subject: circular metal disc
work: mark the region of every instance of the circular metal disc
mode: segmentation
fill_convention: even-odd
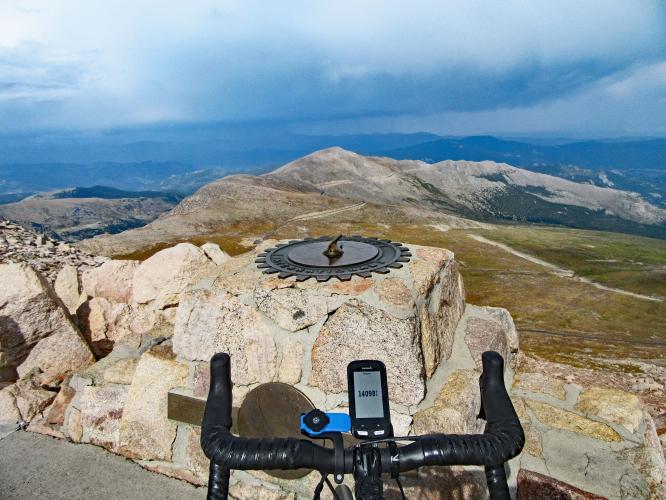
[[[314,409],[312,402],[299,390],[287,384],[281,383],[267,383],[258,386],[247,394],[242,403],[238,413],[238,432],[240,436],[264,438],[277,437],[289,437],[304,438],[300,432],[300,415]],[[266,471],[272,476],[284,479],[294,479],[302,477],[309,473],[310,469],[300,469],[294,471],[276,470]]]
[[[304,266],[327,267],[340,267],[363,263],[375,258],[379,254],[379,249],[373,245],[362,242],[342,240],[339,245],[344,253],[340,257],[331,259],[322,253],[327,249],[329,243],[326,241],[320,241],[298,245],[293,247],[287,254],[289,260],[293,262]]]
[[[337,259],[330,259],[322,254],[333,238],[327,237],[292,241],[267,250],[257,256],[256,262],[258,267],[268,274],[276,274],[280,278],[296,277],[299,282],[313,277],[322,282],[334,277],[343,281],[350,280],[353,275],[361,277],[370,277],[372,272],[384,274],[401,267],[410,260],[411,254],[408,248],[399,243],[393,243],[389,240],[383,240],[358,236],[340,237],[339,243],[345,253]]]

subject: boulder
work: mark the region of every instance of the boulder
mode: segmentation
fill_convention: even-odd
[[[415,404],[423,399],[425,388],[423,365],[417,319],[412,316],[405,319],[396,318],[382,310],[352,298],[333,313],[320,330],[312,350],[311,358],[312,370],[309,384],[331,393],[344,393],[347,389],[347,383],[345,367],[350,361],[358,359],[377,359],[383,361],[387,368],[390,401],[405,404]]]
[[[564,381],[557,379],[541,373],[525,372],[516,374],[514,381],[513,389],[535,393],[542,393],[561,400],[565,400],[566,396],[566,392],[564,386]]]
[[[177,303],[177,296],[185,290],[187,286],[195,281],[197,277],[210,273],[215,270],[216,266],[206,255],[202,249],[188,243],[181,243],[175,246],[160,251],[141,263],[135,271],[132,283],[132,301],[141,304],[156,302],[155,306],[159,308],[167,305]]]
[[[110,385],[101,387],[87,386],[83,388],[79,404],[81,415],[81,422],[83,429],[83,437],[85,441],[108,449],[112,451],[117,451],[120,431],[121,419],[128,392],[128,387],[123,385]]]
[[[451,434],[474,433],[480,430],[476,420],[480,409],[480,394],[478,388],[478,374],[473,370],[461,370],[455,371],[450,375],[437,396],[433,405],[414,414],[413,419],[414,434],[421,434],[442,433]]]
[[[597,387],[591,387],[582,391],[579,397],[576,409],[586,414],[597,416],[603,419],[623,426],[631,433],[635,432],[643,420],[643,413],[638,397],[630,393],[612,389]]]
[[[541,423],[548,426],[576,433],[599,440],[613,442],[619,442],[623,441],[622,437],[613,429],[609,426],[603,423],[588,419],[577,414],[542,402],[530,400],[526,400],[527,406]]]
[[[221,265],[228,261],[231,257],[225,252],[221,249],[219,245],[210,242],[206,242],[200,247],[208,258],[212,261],[217,265]]]
[[[81,302],[81,291],[80,282],[77,269],[71,265],[66,265],[61,268],[56,277],[54,285],[54,289],[57,295],[62,301],[71,315],[75,315],[77,309]]]
[[[258,309],[278,324],[282,328],[294,332],[315,324],[325,318],[329,311],[328,303],[330,299],[322,295],[314,294],[309,291],[292,288],[284,288],[269,290],[259,287],[254,294]]]
[[[7,387],[14,393],[16,405],[23,421],[30,422],[34,417],[40,413],[53,401],[58,393],[46,390],[41,387],[31,378],[19,380],[14,386]]]
[[[132,286],[134,274],[141,262],[133,260],[110,260],[105,262],[99,267],[84,272],[82,276],[82,283],[83,293],[89,297],[93,297],[104,298],[111,302],[129,303],[132,293]]]
[[[118,452],[130,458],[149,460],[171,460],[172,456],[171,446],[176,436],[176,424],[167,418],[167,395],[170,389],[187,385],[189,371],[188,366],[177,361],[171,348],[166,345],[159,345],[142,354],[128,392],[121,419]]]
[[[278,373],[278,381],[293,385],[297,384],[301,380],[302,372],[302,364],[304,356],[304,348],[303,343],[295,339],[288,339],[282,347],[282,356]]]
[[[183,295],[177,311],[173,340],[173,348],[175,353],[190,361],[208,361],[216,352],[228,352],[231,356],[232,362],[231,371],[234,384],[242,385],[271,381],[275,378],[277,353],[273,333],[257,310],[245,304],[238,298],[228,293],[203,290],[196,290]]]
[[[97,357],[104,357],[111,351],[116,341],[132,333],[130,326],[131,319],[131,310],[129,304],[119,303],[113,303],[102,297],[94,297],[79,307],[78,314],[79,323],[82,333],[88,342]]]
[[[17,422],[21,420],[21,416],[17,406],[13,388],[11,385],[0,390],[0,423],[5,422]]]
[[[482,366],[481,361],[481,357],[484,352],[489,350],[498,352],[503,358],[508,366],[510,362],[510,351],[508,339],[502,324],[498,321],[472,316],[467,321],[465,331],[465,342],[470,352],[478,370],[481,371]]]
[[[19,376],[24,377],[27,373],[36,368],[50,377],[58,377],[70,372],[86,367],[94,362],[93,353],[76,328],[70,324],[71,328],[58,331],[43,339],[34,347],[26,359],[17,369]]]
[[[465,308],[463,283],[458,270],[458,264],[453,258],[453,254],[448,250],[424,247],[413,247],[416,257],[410,263],[415,288],[419,295],[417,306],[420,323],[421,335],[421,341],[426,376],[430,378],[441,361],[448,359],[451,354],[455,330]]]
[[[64,422],[65,411],[71,402],[76,393],[74,389],[68,386],[62,386],[51,406],[47,418],[47,423],[54,425],[62,425]]]
[[[3,367],[19,367],[18,371],[19,377],[34,367],[54,373],[61,374],[81,367],[92,361],[92,354],[64,309],[62,303],[46,280],[37,273],[27,264],[0,264],[0,282],[4,283],[0,291],[0,351],[3,361]]]

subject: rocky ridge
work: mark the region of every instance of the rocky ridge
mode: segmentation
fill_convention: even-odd
[[[181,241],[242,223],[246,226],[258,226],[268,231],[305,214],[339,208],[363,201],[369,206],[358,212],[358,220],[372,220],[375,224],[391,220],[422,218],[451,227],[463,227],[477,223],[471,220],[513,220],[644,234],[660,237],[666,236],[666,210],[649,203],[636,193],[579,183],[494,162],[444,161],[433,164],[420,161],[364,156],[338,148],[329,148],[308,155],[265,175],[232,175],[207,185],[183,200],[169,212],[145,226],[115,235],[103,235],[83,241],[84,248],[103,255],[124,255],[169,241]]]
[[[505,378],[528,438],[523,453],[509,463],[510,480],[520,499],[549,492],[577,491],[612,498],[658,498],[664,494],[665,465],[656,424],[638,398],[631,393],[543,371],[523,359],[513,321],[507,310],[465,304],[463,284],[452,252],[442,249],[409,245],[414,257],[409,264],[388,274],[342,282],[295,282],[260,273],[254,262],[257,253],[276,242],[268,241],[249,253],[230,258],[213,245],[180,244],[161,251],[144,261],[107,261],[96,268],[70,273],[59,297],[49,283],[26,264],[0,264],[3,273],[24,284],[21,292],[0,291],[1,346],[5,364],[18,365],[18,381],[9,376],[0,393],[0,421],[21,423],[29,430],[79,442],[91,443],[133,459],[146,468],[198,484],[206,483],[207,462],[199,447],[200,427],[170,418],[167,401],[171,392],[202,399],[208,391],[208,358],[217,351],[231,352],[235,407],[241,405],[246,395],[261,384],[276,381],[291,384],[324,410],[346,411],[345,381],[332,376],[349,360],[367,356],[384,360],[388,367],[394,425],[399,433],[480,431],[478,385],[481,352],[492,348],[507,360]],[[405,480],[408,497],[438,498],[442,487],[462,498],[483,498],[485,494],[483,471],[470,467],[425,471]],[[311,474],[297,481],[279,480],[266,474],[234,472],[232,491],[237,498],[300,498],[309,496],[318,478]],[[11,350],[20,335],[28,339],[24,348]],[[79,340],[52,346],[58,335]]]
[[[72,266],[80,272],[96,267],[107,261],[106,257],[90,255],[74,245],[61,241],[55,240],[44,234],[39,234],[18,224],[0,218],[0,264],[9,263],[29,263],[37,271],[43,275],[50,283],[54,283],[59,272],[66,266]]]

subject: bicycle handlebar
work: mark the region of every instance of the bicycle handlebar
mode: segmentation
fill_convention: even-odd
[[[416,441],[398,449],[398,472],[404,472],[423,466],[454,465],[486,465],[486,476],[491,499],[508,498],[508,491],[503,463],[521,453],[525,440],[524,433],[503,382],[503,359],[497,352],[487,351],[482,354],[483,371],[479,381],[481,394],[481,417],[487,419],[484,434],[464,435],[435,434],[422,436]],[[230,431],[232,422],[231,415],[232,405],[230,367],[230,356],[225,353],[217,353],[211,359],[211,383],[202,424],[201,445],[205,454],[211,461],[208,498],[226,500],[230,469],[247,470],[266,470],[275,469],[292,470],[302,468],[316,469],[324,474],[333,473],[335,466],[334,450],[325,448],[304,439],[290,438],[249,438],[233,436]],[[382,471],[392,470],[391,464],[392,458],[388,448],[381,448]],[[350,449],[344,452],[344,474],[353,473],[353,454]]]

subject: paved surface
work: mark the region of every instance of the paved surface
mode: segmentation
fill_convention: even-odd
[[[184,482],[144,470],[135,463],[91,445],[76,444],[29,432],[17,431],[0,438],[0,499],[6,500],[23,499],[121,499],[125,500],[144,499],[205,499],[205,488],[197,488]]]

